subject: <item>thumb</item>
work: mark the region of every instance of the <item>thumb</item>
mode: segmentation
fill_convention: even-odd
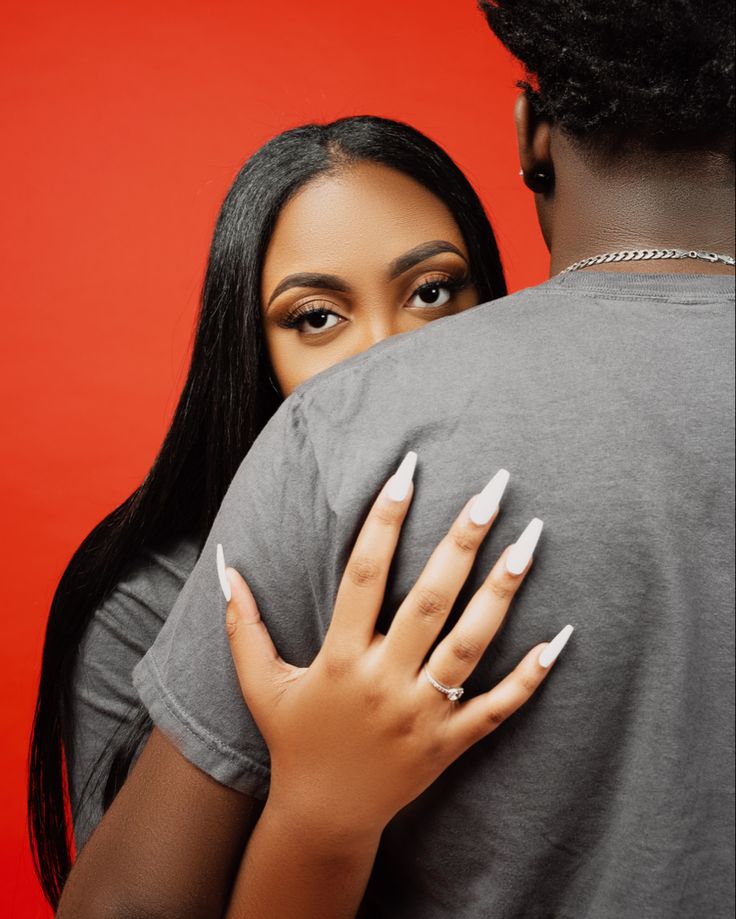
[[[219,581],[227,602],[225,625],[232,655],[241,689],[246,702],[251,706],[271,697],[276,679],[282,676],[287,666],[278,654],[260,614],[257,604],[246,582],[234,568],[226,567],[222,547],[219,543],[217,549],[217,568]]]

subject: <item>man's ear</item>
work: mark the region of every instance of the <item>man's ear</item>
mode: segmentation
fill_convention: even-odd
[[[515,106],[515,119],[519,157],[525,183],[529,189],[536,193],[545,194],[552,190],[554,183],[554,171],[551,154],[551,137],[549,122],[538,119],[526,93],[522,92],[517,99]]]

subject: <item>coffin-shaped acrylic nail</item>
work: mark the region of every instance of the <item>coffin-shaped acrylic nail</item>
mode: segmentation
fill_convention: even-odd
[[[509,481],[510,473],[504,469],[500,469],[476,498],[471,507],[469,513],[471,521],[477,525],[482,526],[488,523],[498,509],[501,499]]]
[[[555,661],[567,643],[574,630],[573,626],[568,624],[558,634],[539,655],[538,662],[542,667],[547,668]]]
[[[222,545],[217,543],[216,556],[217,572],[220,585],[226,600],[229,604],[232,594],[230,583],[226,575],[224,554]]]
[[[523,573],[531,559],[540,537],[543,527],[543,521],[535,517],[529,524],[516,542],[511,548],[506,557],[506,567],[510,574],[517,576]]]
[[[417,454],[411,450],[405,457],[395,474],[390,479],[386,490],[386,494],[389,499],[396,502],[400,502],[406,499],[413,477],[417,461]]]

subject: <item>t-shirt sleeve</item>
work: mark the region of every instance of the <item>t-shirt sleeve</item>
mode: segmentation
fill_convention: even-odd
[[[74,834],[78,853],[103,815],[103,794],[113,757],[123,744],[130,742],[143,708],[131,680],[132,670],[154,641],[185,582],[187,574],[192,570],[197,549],[192,541],[182,540],[170,551],[144,552],[95,612],[83,636],[75,662],[71,696],[73,732],[65,746]]]
[[[297,394],[282,404],[240,466],[223,501],[200,557],[154,644],[133,671],[134,684],[153,721],[189,761],[221,783],[260,799],[267,796],[270,775],[268,750],[242,698],[225,630],[225,602],[216,573],[216,545],[222,543],[227,564],[237,569],[249,584],[274,642],[285,661],[307,667],[320,648],[327,627],[324,617],[331,610],[319,610],[315,598],[321,588],[315,582],[320,567],[308,563],[330,520],[320,488],[318,470]]]
[[[97,611],[83,638],[76,661],[72,700],[73,737],[71,744],[67,744],[67,760],[72,818],[76,848],[79,852],[103,814],[103,790],[110,766],[110,754],[126,737],[140,704],[131,682],[131,672],[157,633],[153,624],[144,622],[145,616],[136,616],[140,629],[152,628],[149,642],[131,631],[130,607],[134,601],[115,592]]]

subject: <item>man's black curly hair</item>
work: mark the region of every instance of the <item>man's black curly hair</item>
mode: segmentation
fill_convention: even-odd
[[[719,147],[732,136],[734,112],[734,0],[495,0],[478,2],[493,32],[526,69],[528,81],[518,83],[527,92],[535,112],[580,140],[632,142],[649,147]]]

